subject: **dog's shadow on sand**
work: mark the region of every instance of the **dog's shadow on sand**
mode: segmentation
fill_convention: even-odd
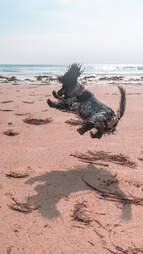
[[[32,177],[24,183],[32,185],[36,182],[39,184],[35,188],[36,194],[32,196],[28,197],[28,200],[32,201],[35,205],[39,207],[38,210],[42,216],[52,219],[57,217],[61,215],[56,206],[60,199],[64,197],[68,197],[71,193],[75,193],[80,191],[93,190],[89,187],[88,187],[82,179],[83,177],[89,181],[92,185],[101,190],[103,190],[117,194],[119,194],[125,199],[127,198],[126,194],[119,188],[117,178],[110,172],[105,169],[99,169],[94,166],[90,164],[85,167],[79,167],[71,170],[65,171],[54,171],[38,176]],[[122,219],[127,220],[131,219],[131,204],[122,204],[122,208],[121,217]],[[111,181],[110,180],[114,182],[110,184],[106,184]]]

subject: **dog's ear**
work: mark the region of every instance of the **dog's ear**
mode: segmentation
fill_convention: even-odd
[[[59,82],[62,83],[76,83],[79,76],[82,74],[83,70],[82,69],[81,70],[82,66],[83,65],[74,63],[70,65],[69,66],[67,72],[64,72],[66,73],[62,76],[59,76],[57,77]]]
[[[82,73],[84,71],[80,68],[82,68],[82,65],[80,64],[74,63],[70,65],[68,70],[66,74],[67,75],[71,76],[73,79],[77,79]]]

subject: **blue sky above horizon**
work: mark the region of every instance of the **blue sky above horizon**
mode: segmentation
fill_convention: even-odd
[[[74,62],[89,63],[120,63],[143,64],[143,34],[142,30],[143,22],[143,0],[56,0],[0,0],[0,63],[31,63],[36,64],[57,63],[66,64]]]

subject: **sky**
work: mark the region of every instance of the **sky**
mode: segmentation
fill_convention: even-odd
[[[143,64],[143,0],[0,0],[0,64],[68,64],[73,62],[102,64],[106,63],[131,64]]]

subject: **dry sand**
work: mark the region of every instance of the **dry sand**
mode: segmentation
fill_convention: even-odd
[[[8,83],[0,85],[0,176],[0,254],[80,254],[93,253],[97,254],[120,253],[143,253],[143,226],[142,219],[143,207],[141,202],[133,204],[126,199],[135,200],[143,197],[143,86],[135,85],[126,85],[127,99],[127,108],[124,118],[120,121],[116,135],[106,135],[101,140],[91,139],[88,133],[81,137],[76,130],[79,126],[69,126],[65,121],[77,118],[71,113],[62,112],[49,108],[46,102],[48,96],[52,98],[51,93],[53,89],[58,89],[58,85],[13,85]],[[98,151],[111,152],[111,154],[124,154],[137,164],[135,168],[119,165],[111,162],[99,161],[109,167],[86,163],[70,155],[77,153],[87,153],[87,151],[97,152]],[[89,89],[95,92],[97,97],[116,110],[119,103],[119,93],[116,85],[90,85]],[[52,118],[52,122],[41,125],[31,125],[22,121],[28,117],[39,119]],[[119,195],[125,200],[114,199],[97,191],[97,190]],[[3,134],[9,130],[10,136]],[[85,183],[94,186],[95,190]],[[13,209],[23,209],[22,212]],[[18,201],[17,205],[14,200]]]

